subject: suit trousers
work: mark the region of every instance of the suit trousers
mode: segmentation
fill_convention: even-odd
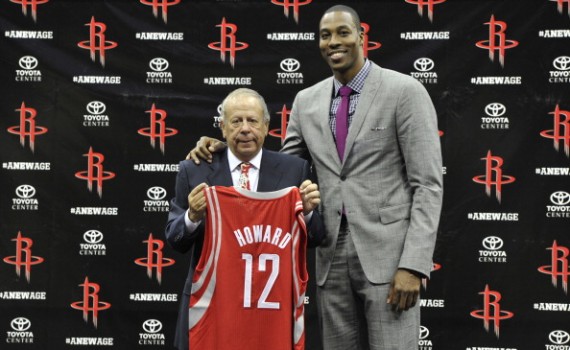
[[[420,318],[419,302],[413,307],[406,311],[394,311],[391,305],[386,303],[390,287],[390,283],[380,284],[374,284],[368,281],[361,266],[352,238],[353,233],[348,229],[347,220],[343,217],[338,237],[335,253],[327,279],[324,285],[317,288],[317,297],[319,309],[319,319],[322,332],[324,350],[414,350],[418,349]]]

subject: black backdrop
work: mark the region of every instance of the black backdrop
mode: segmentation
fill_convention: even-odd
[[[289,109],[297,91],[331,74],[318,55],[318,19],[333,2],[317,0],[201,1],[154,0],[104,1],[56,0],[0,0],[0,163],[0,349],[68,349],[72,348],[171,349],[178,299],[187,270],[187,258],[165,246],[163,231],[178,164],[200,135],[221,136],[217,128],[218,105],[228,92],[242,85],[255,89],[266,97],[272,116],[268,148],[278,149]],[[422,287],[421,349],[570,349],[570,300],[567,293],[569,247],[570,191],[570,0],[532,0],[526,1],[396,0],[388,1],[346,1],[359,12],[366,31],[368,57],[384,67],[412,75],[424,83],[437,108],[444,160],[445,196],[432,276]],[[307,307],[307,349],[320,349],[312,286]]]

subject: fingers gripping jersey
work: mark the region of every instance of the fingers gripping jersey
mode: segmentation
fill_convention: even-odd
[[[191,350],[236,350],[245,349],[304,350],[304,297],[308,275],[306,269],[306,244],[307,236],[299,190],[295,186],[274,192],[259,193],[230,187],[215,186],[204,189],[207,201],[206,228],[202,252],[194,274],[189,307],[189,341]]]

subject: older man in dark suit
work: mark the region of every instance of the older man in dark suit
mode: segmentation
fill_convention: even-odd
[[[175,344],[179,350],[188,349],[188,302],[191,291],[193,273],[201,253],[205,226],[203,220],[206,207],[206,202],[203,190],[206,186],[240,186],[241,163],[248,162],[248,184],[250,190],[262,192],[274,191],[292,186],[299,186],[309,235],[309,245],[317,245],[322,239],[324,229],[318,213],[314,210],[320,202],[320,195],[317,185],[308,180],[310,169],[307,161],[294,156],[273,152],[263,148],[264,139],[268,133],[269,115],[263,97],[253,90],[242,88],[230,93],[222,103],[222,116],[221,129],[228,146],[226,150],[215,155],[211,163],[204,163],[197,165],[188,160],[181,162],[176,182],[176,194],[171,203],[166,230],[167,241],[175,250],[185,253],[191,250],[191,264],[185,284],[178,317]]]

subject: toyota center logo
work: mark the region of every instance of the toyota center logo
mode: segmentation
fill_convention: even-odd
[[[497,250],[501,249],[503,245],[503,241],[501,238],[494,236],[491,236],[484,238],[482,242],[483,247],[487,249],[488,250]]]
[[[488,116],[493,117],[498,117],[503,116],[506,112],[506,108],[503,104],[495,102],[488,104],[485,108],[485,112]]]
[[[35,69],[38,65],[38,61],[35,57],[31,56],[24,56],[20,58],[19,63],[19,64],[22,69],[29,70]]]
[[[86,243],[91,244],[95,244],[100,243],[103,239],[103,233],[97,230],[88,230],[83,234],[83,238]]]
[[[24,184],[17,187],[15,191],[16,194],[19,198],[26,199],[32,198],[35,195],[36,191],[34,187],[33,186]]]
[[[419,337],[420,340],[424,340],[425,339],[429,336],[429,332],[428,328],[424,326],[420,326]]]
[[[98,101],[92,101],[87,104],[86,109],[89,114],[96,115],[100,115],[104,113],[106,109],[106,105],[102,102]]]
[[[563,206],[561,205],[566,205],[570,203],[570,194],[566,192],[562,191],[558,191],[551,194],[550,199],[553,204]]]
[[[154,334],[160,332],[162,328],[162,323],[158,320],[154,319],[150,319],[145,321],[144,322],[142,326],[142,327],[145,332]]]
[[[14,319],[11,321],[11,326],[14,331],[21,332],[27,331],[31,326],[31,322],[27,319],[23,317],[19,317]]]
[[[147,195],[149,199],[154,200],[161,200],[165,198],[167,193],[165,189],[161,187],[156,186],[147,190]]]
[[[422,72],[427,72],[432,70],[433,69],[435,65],[433,60],[429,58],[420,58],[415,61],[413,65],[416,70]]]
[[[570,70],[570,57],[568,56],[560,56],[553,60],[553,66],[557,69],[563,71]]]
[[[568,332],[561,330],[554,330],[556,331],[552,331],[549,335],[549,340],[554,344],[558,345],[562,345],[567,344],[570,340],[570,335]]]
[[[283,60],[282,60],[280,64],[280,68],[284,71],[290,73],[295,72],[300,69],[300,62],[297,60],[293,58],[287,58]]]
[[[169,63],[166,59],[158,57],[153,59],[149,62],[149,66],[153,71],[158,72],[162,72],[169,68]]]

